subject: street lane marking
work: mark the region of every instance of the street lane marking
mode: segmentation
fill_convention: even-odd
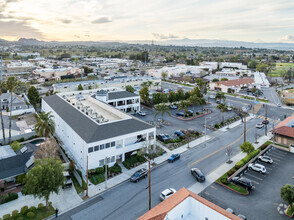
[[[190,167],[195,164],[215,154],[223,150],[224,149],[225,149],[231,146],[239,141],[244,135],[243,133],[240,137],[230,144],[224,147],[223,147],[216,151],[196,161],[188,165],[188,167]],[[247,134],[249,130],[255,127],[253,127],[249,128],[246,132]]]
[[[247,172],[246,175],[248,175],[257,179],[261,181],[263,180],[263,179],[255,176]],[[253,172],[255,172],[254,170]]]

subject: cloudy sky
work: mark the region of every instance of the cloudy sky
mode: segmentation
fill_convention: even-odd
[[[294,0],[168,0],[45,0],[0,0],[0,38],[10,40],[16,40],[21,37],[30,38],[36,38],[40,40],[75,41],[86,40],[120,40],[124,41],[137,40],[160,40],[185,38],[196,39],[208,39],[235,40],[255,42],[294,42]]]

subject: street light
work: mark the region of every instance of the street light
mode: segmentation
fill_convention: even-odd
[[[110,159],[110,157],[109,157],[105,157],[105,187],[107,190],[107,176],[108,172],[107,167],[108,161],[107,163],[108,158]]]
[[[145,158],[148,162],[148,176],[149,180],[148,181],[149,185],[148,189],[149,187],[149,210],[151,210],[151,169],[150,160],[146,155]]]
[[[211,117],[205,117],[205,142],[206,140],[206,135],[207,133],[206,128],[207,130],[206,125],[206,119],[209,118],[211,119]]]

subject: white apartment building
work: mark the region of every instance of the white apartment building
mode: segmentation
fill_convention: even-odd
[[[93,169],[102,166],[107,163],[110,167],[116,162],[124,161],[128,157],[139,150],[148,151],[148,146],[155,146],[156,128],[143,121],[132,117],[108,104],[96,99],[92,90],[83,91],[60,93],[46,97],[42,101],[42,110],[45,112],[51,112],[54,117],[55,125],[55,132],[62,142],[62,144],[68,155],[74,160],[76,164],[82,171],[85,174],[87,167],[87,157],[88,159],[88,168]]]
[[[111,91],[103,90],[103,89],[96,92],[95,98],[98,100],[105,102],[110,105],[114,106],[116,108],[125,112],[135,112],[140,111],[140,96],[137,94],[126,91]]]

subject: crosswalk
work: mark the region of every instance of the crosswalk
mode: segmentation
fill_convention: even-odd
[[[267,119],[269,122],[275,123],[279,123],[280,121],[279,120],[275,120],[267,117]],[[255,118],[257,118],[265,120],[266,118],[265,116],[259,115]]]
[[[252,107],[251,111],[253,114],[257,114],[257,113],[260,109],[262,105],[263,104],[255,104],[253,108]]]

